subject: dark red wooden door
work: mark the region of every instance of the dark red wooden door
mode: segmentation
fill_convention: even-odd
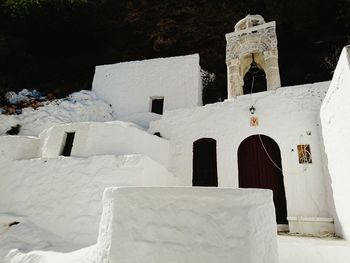
[[[243,141],[239,147],[238,152],[239,185],[242,188],[256,188],[271,189],[273,192],[273,199],[275,207],[277,223],[280,224],[287,224],[287,210],[284,185],[283,180],[283,174],[280,169],[282,168],[280,151],[279,147],[275,141],[269,137],[262,135],[255,135],[247,138]]]
[[[193,143],[193,175],[192,184],[193,186],[214,187],[218,186],[217,169],[216,143],[216,140],[209,138],[203,138],[198,140]]]

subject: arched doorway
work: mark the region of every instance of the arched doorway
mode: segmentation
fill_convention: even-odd
[[[287,209],[283,177],[281,161],[281,156],[278,144],[270,137],[263,135],[254,135],[243,140],[239,147],[238,152],[239,188],[256,188],[271,189],[273,192],[273,198],[276,214],[277,224],[288,224],[287,217]]]
[[[209,138],[201,138],[193,143],[193,172],[192,185],[195,186],[214,187],[218,186],[217,169],[216,143],[216,140]]]
[[[243,93],[246,94],[256,93],[258,92],[267,91],[267,84],[266,75],[264,71],[257,64],[254,60],[254,56],[253,55],[253,60],[247,73],[245,74],[244,79]]]

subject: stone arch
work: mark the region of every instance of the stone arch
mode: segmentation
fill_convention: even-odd
[[[267,90],[275,90],[281,86],[280,80],[278,60],[277,37],[275,27],[276,26],[275,22],[266,23],[262,17],[258,15],[249,15],[236,24],[235,32],[226,34],[227,45],[226,48],[226,59],[228,78],[228,98],[233,98],[244,94],[243,90],[244,86],[244,77],[249,68],[250,62],[246,61],[246,57],[252,54],[259,55],[262,59],[258,63],[266,75],[266,82]]]
[[[271,138],[265,135],[258,134],[250,136],[242,141],[237,152],[238,161],[239,185],[240,188],[258,188],[269,189],[273,191],[273,199],[275,207],[277,224],[288,224],[287,217],[287,204],[285,194],[285,190],[280,150],[278,144]]]
[[[240,40],[233,44],[230,51],[230,57],[233,58],[237,58],[241,59],[242,56],[253,53],[262,53],[262,54],[267,51],[274,49],[273,43],[272,43],[271,39],[266,36],[257,36],[245,35],[247,36],[242,36]]]

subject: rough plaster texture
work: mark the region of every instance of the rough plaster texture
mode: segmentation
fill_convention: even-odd
[[[119,119],[123,120],[131,115],[136,119],[135,114],[142,114],[150,111],[151,101],[151,97],[164,96],[164,109],[168,110],[198,106],[202,104],[202,98],[201,94],[202,88],[200,73],[199,58],[199,54],[185,56],[153,59],[149,60],[128,62],[109,65],[97,66],[96,69],[92,89],[101,98],[111,104],[115,114]]]
[[[321,115],[323,138],[328,161],[328,167],[331,178],[334,201],[336,212],[336,229],[338,234],[349,240],[350,240],[350,213],[349,206],[350,194],[349,190],[350,180],[349,163],[350,141],[350,124],[347,116],[350,111],[350,46],[346,46],[341,55],[330,86],[321,108]]]
[[[71,94],[66,98],[43,102],[44,107],[40,107],[34,110],[31,107],[23,108],[22,113],[18,115],[10,115],[0,114],[0,136],[6,135],[6,133],[12,126],[21,125],[19,132],[19,135],[28,136],[38,136],[42,131],[55,125],[59,125],[64,123],[81,122],[87,121],[96,122],[104,122],[113,120],[111,107],[107,103],[96,96],[92,91],[83,90]]]
[[[255,60],[260,68],[265,71],[267,82],[267,90],[273,90],[279,88],[281,85],[279,72],[276,27],[275,22],[265,23],[265,20],[259,15],[249,15],[237,23],[235,27],[235,32],[226,34],[227,45],[226,48],[226,58],[228,81],[228,98],[232,98],[238,96],[243,95],[244,76],[249,70],[252,59],[252,54],[254,54]]]
[[[7,213],[22,216],[47,231],[57,235],[70,242],[81,245],[90,245],[96,242],[100,217],[102,210],[101,204],[102,194],[105,188],[113,186],[161,186],[174,185],[173,176],[164,167],[147,157],[139,155],[127,155],[125,156],[97,156],[89,158],[58,158],[11,161],[0,161],[0,213]]]
[[[7,160],[11,160],[30,159],[39,157],[40,141],[37,137],[14,136],[0,136],[0,157],[2,161]]]
[[[164,188],[108,188],[104,194],[104,205],[97,248],[100,252],[97,263],[112,263],[116,262],[131,263],[149,262],[158,263],[190,263],[194,262],[211,263],[215,262],[226,263],[230,262],[253,263],[277,263],[277,246],[275,218],[271,190],[245,189]]]
[[[314,238],[306,237],[284,236],[278,236],[278,241],[279,263],[341,263],[350,262],[350,243],[341,239],[333,238]]]
[[[237,97],[236,99],[204,106],[195,109],[177,110],[165,113],[162,120],[151,123],[150,132],[160,132],[164,138],[168,139],[170,143],[169,170],[175,174],[180,185],[188,186],[192,184],[192,152],[193,142],[201,138],[214,138],[217,142],[217,156],[218,182],[220,187],[238,187],[238,172],[237,153],[240,143],[247,137],[257,134],[264,134],[276,141],[280,148],[286,195],[288,217],[331,217],[327,200],[332,197],[326,186],[326,174],[323,168],[323,156],[322,139],[320,131],[319,108],[328,88],[329,82],[281,88],[274,91],[270,91]],[[299,164],[297,150],[297,144],[310,144],[312,156],[312,164]],[[259,118],[259,127],[250,127],[251,114],[249,111],[250,105],[254,105],[256,109],[255,116]]]
[[[151,158],[166,167],[168,166],[169,145],[168,141],[153,135],[141,129],[134,124],[118,121],[106,123],[75,123],[62,125],[53,127],[47,130],[40,135],[41,145],[41,156],[47,158],[56,157],[61,154],[65,139],[65,132],[75,132],[75,136],[71,155],[77,157],[85,157],[97,155],[106,155],[111,154],[115,155],[132,154],[143,154]]]

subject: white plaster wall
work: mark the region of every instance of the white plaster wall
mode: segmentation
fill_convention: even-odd
[[[237,97],[236,99],[204,106],[195,109],[177,110],[165,113],[161,121],[152,122],[150,132],[158,131],[170,141],[170,156],[169,170],[174,173],[180,185],[187,186],[192,185],[192,152],[193,142],[200,138],[209,137],[217,140],[218,184],[222,187],[238,187],[238,172],[237,153],[240,143],[250,135],[261,134],[267,135],[276,141],[280,148],[287,202],[288,217],[330,217],[327,199],[328,195],[325,185],[325,178],[322,161],[322,140],[320,131],[319,108],[328,88],[329,82],[282,88],[272,91]],[[313,160],[313,164],[298,164],[297,144],[310,144]],[[250,120],[251,114],[248,109],[254,104],[260,123],[259,127],[250,127]],[[311,135],[307,135],[307,131],[311,131]]]
[[[258,189],[236,189],[174,188],[109,188],[104,192],[103,205],[103,210],[98,241],[98,263],[112,263],[116,262],[131,263],[147,262],[160,263],[185,263],[194,262],[211,263],[215,262],[226,263],[230,262],[251,263],[277,263],[277,232],[271,191]]]
[[[28,159],[35,158],[39,156],[39,149],[40,141],[37,137],[17,136],[0,136],[0,160],[11,160]]]
[[[129,154],[143,154],[158,162],[166,167],[168,166],[169,145],[168,141],[157,136],[152,135],[133,124],[119,121],[105,123],[76,123],[57,126],[50,128],[40,135],[41,141],[41,147],[42,157],[50,158],[59,156],[63,146],[66,132],[75,132],[75,136],[71,155],[77,157],[86,157],[90,156],[112,154],[116,155]]]
[[[45,230],[61,237],[65,240],[82,247],[96,243],[102,207],[101,202],[104,189],[113,186],[166,186],[174,184],[173,177],[163,166],[142,155],[127,155],[123,156],[98,156],[87,158],[68,158],[62,157],[58,158],[11,161],[0,161],[0,212],[19,216]]]
[[[95,72],[92,89],[99,97],[111,104],[115,114],[118,118],[123,120],[131,115],[138,113],[150,112],[150,96],[164,96],[164,109],[167,110],[197,106],[202,104],[202,98],[201,94],[202,88],[200,73],[199,58],[199,54],[192,55],[127,62],[109,65],[97,66]]]
[[[307,237],[285,236],[279,235],[278,238],[279,263],[341,263],[350,262],[350,243],[342,239],[334,238],[313,238]]]
[[[336,226],[337,234],[349,240],[350,238],[350,213],[349,206],[350,194],[349,190],[350,180],[349,164],[350,140],[350,124],[347,116],[350,109],[350,46],[346,46],[341,55],[331,83],[330,87],[321,107],[321,116],[323,137],[328,161],[328,167],[331,177],[335,208],[338,219]]]

